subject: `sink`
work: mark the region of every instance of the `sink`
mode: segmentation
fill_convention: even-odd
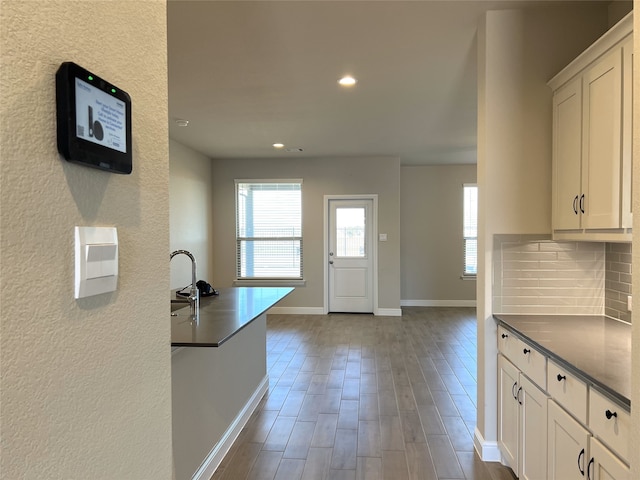
[[[171,299],[171,312],[190,306],[188,300],[176,299]]]

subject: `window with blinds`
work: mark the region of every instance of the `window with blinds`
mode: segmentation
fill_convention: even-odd
[[[302,279],[303,268],[302,255],[302,180],[272,181],[244,181],[236,180],[236,228],[237,250],[236,260],[238,280],[263,279]]]
[[[478,208],[477,193],[477,185],[473,184],[463,184],[464,197],[463,202],[463,226],[464,248],[464,276],[477,276],[477,212]]]

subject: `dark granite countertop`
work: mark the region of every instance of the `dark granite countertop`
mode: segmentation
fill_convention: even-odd
[[[219,296],[201,298],[199,317],[198,321],[191,321],[189,305],[174,312],[175,316],[171,316],[171,347],[187,346],[192,347],[218,347],[293,291],[292,287],[238,287],[219,289]]]
[[[630,410],[631,384],[631,325],[605,316],[522,315],[494,314],[494,318],[508,329],[532,343],[551,359],[597,389],[606,394]]]

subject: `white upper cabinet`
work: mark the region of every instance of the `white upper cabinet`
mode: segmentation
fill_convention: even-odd
[[[586,51],[548,83],[554,91],[553,104],[553,195],[552,227],[555,239],[631,241],[631,153],[632,63],[632,14],[629,14]]]
[[[579,211],[579,202],[581,194],[581,129],[582,107],[582,85],[581,78],[577,78],[562,87],[554,94],[553,103],[554,140],[553,203],[553,228],[563,230],[578,230],[581,225],[581,217]]]
[[[596,229],[621,228],[620,196],[621,145],[622,77],[622,48],[615,48],[593,64],[583,75],[582,150],[582,191],[579,203],[584,229]]]
[[[623,82],[622,125],[622,170],[621,175],[623,180],[622,185],[622,228],[632,228],[632,171],[633,117],[633,35],[629,35],[622,43],[623,69],[622,67]]]

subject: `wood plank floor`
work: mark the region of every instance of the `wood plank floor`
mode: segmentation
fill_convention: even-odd
[[[472,439],[476,418],[476,331],[475,308],[403,308],[403,317],[375,317],[371,315],[269,315],[267,321],[267,343],[269,391],[212,478],[216,480],[442,480],[446,479],[515,480],[511,470],[496,463],[482,463],[474,452]]]

